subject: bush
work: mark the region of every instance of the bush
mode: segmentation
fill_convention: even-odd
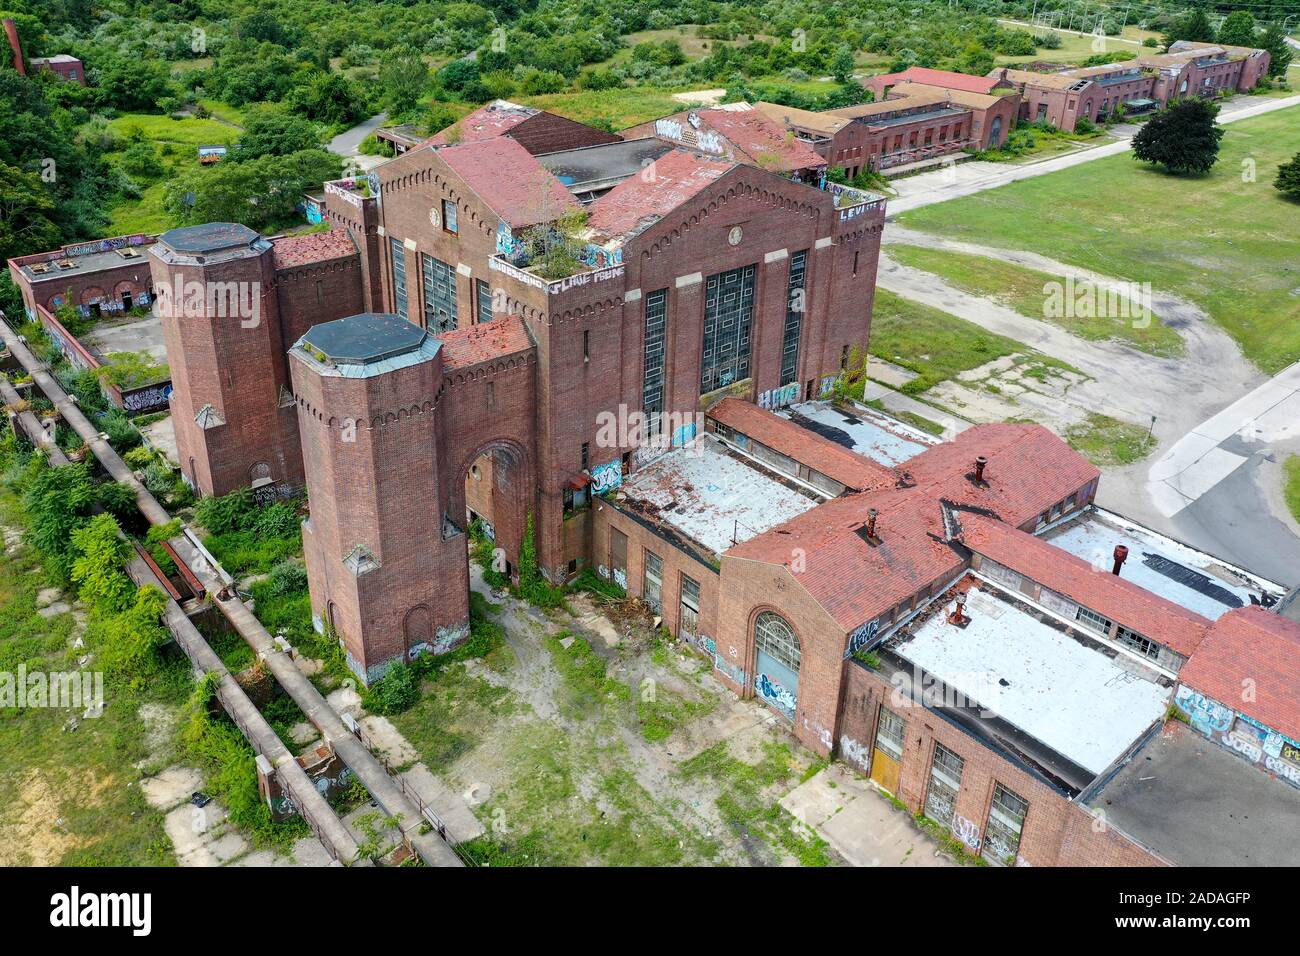
[[[282,501],[254,510],[254,516],[250,530],[259,536],[280,538],[299,537],[301,522],[294,507]]]
[[[250,490],[245,487],[223,496],[202,498],[196,507],[195,518],[202,526],[215,535],[222,535],[236,533],[250,527],[256,510]]]
[[[419,700],[419,678],[411,667],[404,663],[398,663],[389,668],[385,676],[371,685],[363,695],[363,706],[369,712],[382,715],[394,715],[406,711]]]
[[[304,567],[291,561],[282,561],[274,567],[270,573],[269,591],[272,595],[283,596],[306,589],[308,585],[308,574]]]
[[[168,629],[160,622],[167,605],[167,598],[161,590],[152,585],[136,589],[132,603],[123,612],[98,618],[91,633],[91,642],[98,647],[99,659],[107,670],[128,679],[132,687],[139,688],[161,668],[161,660],[158,650],[170,637]]]

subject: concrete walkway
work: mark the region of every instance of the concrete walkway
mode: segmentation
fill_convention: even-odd
[[[780,805],[807,827],[813,830],[852,865],[864,867],[884,866],[931,867],[956,866],[956,862],[940,852],[937,843],[915,827],[909,815],[895,807],[867,781],[853,773],[842,764],[831,765],[800,785],[780,800]]]
[[[898,181],[894,185],[900,196],[887,203],[887,216],[892,218],[910,210],[1065,169],[1108,156],[1118,155],[1131,150],[1131,132],[1116,142],[1046,159],[1039,162],[1017,165],[977,161],[954,165],[935,172],[923,173]],[[1273,99],[1239,96],[1222,103],[1219,122],[1224,124],[1294,106],[1300,105],[1300,95]],[[1129,126],[1134,133],[1138,127]]]

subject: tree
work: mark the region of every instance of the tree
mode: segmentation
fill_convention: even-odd
[[[390,117],[400,116],[414,109],[429,83],[429,68],[417,50],[400,51],[383,58],[378,75],[379,83],[384,92],[384,101]]]
[[[238,222],[256,229],[282,224],[295,218],[295,211],[304,191],[341,175],[342,158],[320,149],[299,150],[286,156],[266,156],[246,162],[227,162],[208,169],[197,169],[169,181],[164,199],[164,208],[181,222],[191,224],[210,222]]]
[[[1216,123],[1218,106],[1199,99],[1176,101],[1171,107],[1151,118],[1133,139],[1133,151],[1138,160],[1164,166],[1168,171],[1178,174],[1208,172],[1216,161],[1223,130]]]
[[[246,115],[238,149],[233,156],[241,162],[266,156],[283,156],[297,151],[319,147],[320,141],[316,126],[309,120],[289,113],[282,109],[265,106],[250,110]]]
[[[1275,187],[1292,200],[1300,201],[1300,152],[1293,159],[1279,166],[1277,176],[1274,181]]]
[[[125,111],[154,112],[159,111],[158,102],[173,91],[169,68],[165,62],[140,58],[113,55],[95,59],[90,72],[99,104]]]
[[[987,75],[994,68],[994,57],[990,52],[977,42],[968,44],[956,62],[955,69],[959,72],[979,76]]]
[[[1294,57],[1292,48],[1286,41],[1286,36],[1279,23],[1275,22],[1268,26],[1257,42],[1258,47],[1267,51],[1270,55],[1270,64],[1268,70],[1268,76],[1275,78],[1286,78],[1289,67]]]
[[[831,60],[830,67],[831,75],[840,83],[845,83],[851,80],[855,66],[853,52],[846,46],[840,46]]]
[[[96,492],[85,465],[69,465],[56,468],[49,466],[41,456],[33,458],[23,482],[25,486],[23,501],[28,516],[31,543],[46,559],[48,567],[66,579],[73,532],[82,524],[96,498]]]
[[[130,548],[122,537],[116,520],[109,514],[100,514],[72,533],[72,555],[71,578],[78,586],[78,597],[93,607],[115,613],[125,608],[135,588],[123,570]]]
[[[1218,43],[1226,45],[1246,47],[1256,47],[1258,30],[1254,18],[1250,12],[1245,10],[1236,10],[1228,14],[1221,25],[1216,39]]]
[[[1166,46],[1178,41],[1188,41],[1212,43],[1215,39],[1215,31],[1207,15],[1203,9],[1197,8],[1172,22],[1164,40]]]
[[[0,160],[0,262],[14,256],[56,247],[60,239],[60,231],[53,221],[56,205],[37,175],[24,173]]]

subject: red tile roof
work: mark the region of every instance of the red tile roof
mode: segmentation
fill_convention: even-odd
[[[640,173],[625,180],[590,206],[589,226],[598,233],[610,238],[627,237],[637,234],[712,184],[736,166],[735,162],[707,159],[684,150],[676,149],[663,155]]]
[[[1096,478],[1100,471],[1042,426],[993,424],[972,427],[952,441],[933,447],[895,470],[911,478],[912,486],[869,490],[835,499],[728,550],[727,555],[790,566],[797,554],[806,567],[794,577],[847,631],[873,619],[936,580],[954,577],[967,563],[957,546],[946,541],[942,500],[988,509],[1012,525],[1023,524]],[[872,507],[877,508],[877,544],[869,544],[856,533]],[[980,454],[988,458],[983,485],[973,483],[974,458]]]
[[[872,77],[873,81],[887,85],[891,85],[901,82],[910,82],[977,93],[987,94],[999,84],[999,79],[992,77],[971,75],[949,71],[914,66],[900,72]]]
[[[554,175],[547,170],[522,145],[506,137],[441,148],[437,153],[482,200],[497,215],[512,227],[521,228],[553,221],[568,212],[582,209],[581,205]]]
[[[356,255],[358,251],[355,244],[345,229],[332,229],[322,232],[280,237],[273,240],[273,256],[275,269],[279,270]]]
[[[832,500],[727,551],[723,559],[742,558],[791,567],[793,578],[848,632],[873,619],[937,580],[947,583],[965,568],[966,558],[955,545],[944,543],[941,505],[919,489],[890,489],[853,494]],[[877,507],[876,543],[869,543],[856,533],[866,520],[869,507]]]
[[[1300,625],[1256,605],[1230,610],[1214,623],[1200,646],[1178,674],[1180,682],[1295,740],[1300,742]],[[1252,695],[1242,694],[1248,688],[1254,691]]]
[[[957,517],[963,529],[962,541],[968,548],[1024,575],[1060,594],[1185,656],[1191,655],[1202,642],[1211,621],[1122,577],[1115,575],[1057,547],[1050,542],[993,519],[970,513],[959,513]]]
[[[517,125],[537,114],[539,110],[500,100],[496,100],[468,114],[456,123],[422,142],[420,146],[442,146],[483,141],[501,136]]]
[[[473,365],[529,350],[534,346],[523,321],[518,316],[510,315],[492,321],[456,329],[437,336],[442,345],[444,369],[448,371]]]
[[[986,424],[967,429],[953,440],[933,447],[906,462],[901,468],[911,474],[919,486],[930,486],[934,495],[958,503],[989,509],[1007,523],[1018,527],[1099,477],[1100,471],[1045,427],[1031,424]],[[974,463],[977,456],[988,458],[982,486],[974,484]]]
[[[752,165],[774,172],[788,172],[826,166],[827,161],[763,111],[751,107],[743,110],[718,108],[700,111],[700,118],[710,127],[727,139]]]
[[[789,420],[749,402],[734,398],[726,398],[709,408],[707,415],[757,442],[822,473],[856,491],[872,488],[893,487],[898,477],[892,469],[864,457]]]

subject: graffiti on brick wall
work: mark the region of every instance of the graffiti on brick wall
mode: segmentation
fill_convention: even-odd
[[[715,669],[741,687],[746,686],[747,676],[742,667],[728,660],[721,653],[715,653]]]
[[[610,462],[596,466],[591,469],[592,486],[595,494],[600,494],[615,490],[621,486],[623,478],[620,459],[615,459]]]
[[[819,396],[823,397],[830,393],[833,388],[836,378],[835,376],[828,376],[821,379],[819,390]]]
[[[840,750],[841,756],[864,772],[869,772],[871,754],[869,745],[860,742],[846,735],[841,735]]]
[[[797,401],[799,397],[799,383],[792,383],[782,387],[768,390],[759,394],[757,402],[760,408],[771,409],[784,407]]]
[[[803,720],[803,724],[804,728],[815,736],[822,745],[829,751],[833,745],[833,737],[830,731],[818,722],[805,716]]]
[[[1176,697],[1176,704],[1188,715],[1193,727],[1209,737],[1215,732],[1222,733],[1227,731],[1232,724],[1233,712],[1222,704],[1183,685],[1179,687]]]
[[[879,628],[879,621],[873,620],[855,629],[850,636],[844,657],[847,659],[870,644],[874,640]]]

